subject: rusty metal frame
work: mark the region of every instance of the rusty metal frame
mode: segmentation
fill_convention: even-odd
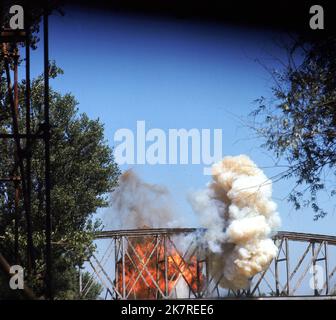
[[[11,131],[0,133],[0,139],[12,140],[15,146],[13,153],[13,168],[7,177],[0,177],[0,183],[13,184],[15,190],[14,203],[15,234],[14,255],[8,255],[6,260],[3,256],[3,260],[12,263],[19,263],[27,269],[28,274],[34,274],[36,269],[35,265],[32,218],[31,217],[31,199],[32,193],[31,170],[31,160],[34,144],[39,139],[44,142],[45,150],[45,186],[46,194],[45,198],[46,226],[45,230],[46,240],[45,256],[46,262],[45,296],[51,299],[53,298],[52,289],[52,282],[51,239],[51,223],[50,192],[51,188],[50,179],[50,134],[49,111],[49,66],[48,21],[49,10],[47,2],[43,12],[44,62],[44,123],[41,124],[39,132],[32,133],[31,128],[31,107],[30,56],[30,8],[28,4],[24,11],[25,13],[25,30],[16,30],[6,29],[1,27],[0,32],[1,54],[4,63],[8,97],[9,102],[8,107],[11,114]],[[20,44],[24,46],[25,54],[25,97],[21,113],[25,115],[23,132],[20,132],[19,123],[19,89],[18,80],[19,50]],[[19,255],[19,233],[23,231],[18,228],[22,217],[23,212],[25,216],[25,232],[27,240],[27,261],[22,261]],[[14,78],[13,85],[11,81],[11,72],[13,72]]]
[[[157,293],[148,298],[155,299],[169,299],[176,298],[176,285],[182,278],[189,291],[189,298],[221,298],[230,297],[234,298],[249,297],[295,297],[302,294],[297,291],[303,287],[304,280],[309,270],[315,271],[318,263],[323,265],[324,277],[322,288],[316,286],[317,280],[317,272],[312,272],[311,278],[315,286],[307,296],[322,297],[328,297],[335,294],[332,283],[336,284],[336,237],[332,236],[289,232],[278,232],[273,239],[278,248],[278,255],[270,264],[267,269],[250,280],[250,288],[238,290],[228,290],[220,287],[220,281],[223,275],[210,275],[209,270],[208,249],[202,241],[205,229],[185,228],[162,228],[158,229],[147,229],[104,231],[96,234],[96,240],[111,239],[100,263],[95,255],[89,261],[91,274],[90,283],[83,284],[86,289],[85,296],[88,292],[93,279],[97,279],[106,290],[105,299],[137,299],[132,290],[140,278],[146,283],[144,274],[148,275]],[[183,268],[187,268],[192,256],[197,261],[197,286],[195,291],[187,278],[183,278]],[[133,239],[142,240],[152,244],[144,257],[139,257],[132,243]],[[174,260],[169,253],[168,247],[174,249],[174,253],[178,255],[180,263],[174,263],[174,273],[170,278],[167,273],[168,261]],[[156,256],[157,269],[163,270],[164,280],[156,274],[151,274],[147,267],[148,260]],[[128,261],[134,268],[135,279],[131,279],[128,284],[125,280],[125,265]],[[297,242],[304,246],[303,252],[298,256],[299,249],[294,249]],[[185,237],[183,249],[179,248],[177,238]],[[107,262],[112,262],[113,268],[107,266]],[[296,252],[297,257],[292,257],[292,251]],[[331,246],[335,252],[331,253]],[[166,284],[162,287],[162,280]]]

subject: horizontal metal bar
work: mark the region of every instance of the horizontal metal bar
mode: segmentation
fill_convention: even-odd
[[[142,236],[161,235],[168,234],[184,234],[198,232],[203,233],[207,230],[203,228],[151,228],[149,229],[143,229],[121,230],[114,230],[97,232],[95,235],[95,239],[102,239],[118,237],[123,236],[133,237]],[[336,245],[336,236],[316,234],[280,231],[275,235],[273,236],[273,240],[279,240],[277,239],[287,238],[288,240],[295,241],[314,242],[319,243],[325,241],[330,245]]]
[[[332,245],[336,245],[336,236],[326,235],[317,234],[305,233],[290,232],[284,231],[279,231],[273,238],[274,240],[283,238],[287,238],[292,241],[304,241],[311,242],[309,241],[317,242],[317,243],[325,241]]]
[[[95,238],[98,239],[110,238],[124,236],[132,237],[143,236],[159,235],[168,234],[181,234],[192,233],[198,231],[202,232],[202,230],[205,231],[205,229],[191,228],[153,228],[149,229],[139,229],[125,230],[121,230],[103,231],[96,233]]]
[[[9,177],[5,178],[0,178],[0,182],[6,182],[17,181],[21,181],[21,178],[19,177]]]
[[[9,30],[2,31],[0,34],[0,43],[9,43],[22,42],[26,40],[26,32],[21,30],[15,30],[7,29]]]

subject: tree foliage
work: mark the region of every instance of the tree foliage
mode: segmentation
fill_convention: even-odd
[[[90,120],[87,115],[79,113],[76,100],[71,94],[61,94],[50,89],[51,149],[52,223],[53,227],[52,242],[54,289],[56,298],[76,298],[78,289],[78,269],[91,254],[95,248],[93,244],[93,233],[101,228],[99,221],[93,219],[93,214],[99,208],[107,204],[106,194],[116,186],[119,173],[119,169],[114,161],[111,148],[107,145],[104,139],[104,128],[99,120]],[[44,177],[44,145],[41,140],[36,142],[32,149],[32,218],[36,265],[36,269],[28,282],[38,296],[44,294],[45,260],[44,256],[45,244],[45,211],[43,203],[45,190]],[[12,264],[13,263],[14,233],[14,188],[12,184],[1,182],[0,187],[0,250]],[[43,75],[32,80],[31,93],[32,123],[32,132],[38,132],[43,122],[43,92],[44,88]],[[13,153],[15,149],[12,140],[0,140],[0,177],[10,176],[13,165]],[[11,133],[11,120],[8,110],[8,97],[3,74],[1,74],[0,117],[0,133]],[[24,215],[20,215],[19,224],[19,231],[20,263],[25,266],[26,256],[26,227]],[[20,124],[21,132],[24,132],[25,111],[25,82],[19,84]],[[0,277],[0,298],[11,296],[15,293],[8,291],[8,281]],[[62,72],[55,64],[50,64],[50,77],[55,77]],[[96,293],[100,290],[97,286]]]
[[[326,212],[319,200],[320,191],[326,191],[330,198],[336,194],[335,186],[336,142],[336,41],[335,37],[329,37],[324,39],[309,41],[297,39],[287,48],[288,60],[280,71],[272,69],[271,74],[274,80],[274,84],[272,88],[273,96],[271,100],[262,97],[257,100],[259,106],[252,114],[255,122],[253,127],[265,142],[263,146],[269,150],[273,151],[278,159],[285,159],[288,163],[288,169],[281,174],[280,178],[295,178],[296,184],[289,195],[289,200],[293,202],[296,208],[311,206],[315,213],[315,219],[325,216]]]

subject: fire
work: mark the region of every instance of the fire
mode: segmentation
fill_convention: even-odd
[[[201,291],[204,280],[204,276],[202,272],[202,262],[198,261],[196,256],[194,255],[184,257],[172,244],[166,244],[166,250],[162,243],[158,243],[156,238],[133,238],[128,242],[127,251],[124,262],[124,273],[123,275],[122,260],[118,261],[116,275],[116,288],[122,294],[124,290],[128,299],[157,299],[165,295],[176,294],[177,285],[180,281],[184,282],[187,289],[190,293],[191,297],[195,296]]]

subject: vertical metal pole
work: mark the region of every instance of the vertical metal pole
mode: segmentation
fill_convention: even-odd
[[[276,296],[279,296],[279,278],[278,263],[278,257],[277,255],[274,261],[275,263],[275,280],[276,292]]]
[[[205,283],[206,289],[205,294],[205,298],[209,298],[209,276],[210,272],[209,267],[209,250],[207,247],[203,250],[205,250],[205,265],[206,271],[205,269],[206,275],[205,277],[206,281],[206,285]]]
[[[15,188],[15,242],[14,246],[15,262],[17,264],[19,264],[19,196],[20,198],[19,191],[19,185],[17,181],[14,182]]]
[[[107,288],[106,291],[105,295],[104,300],[107,300],[108,292],[109,292]]]
[[[156,278],[157,286],[160,287],[159,271],[159,267],[160,251],[160,247],[159,242],[161,241],[158,235],[156,235],[156,268],[155,266],[156,274]],[[158,289],[156,287],[156,293],[155,295],[157,300],[159,297],[160,293]]]
[[[197,280],[196,278],[197,284],[197,291],[196,289],[197,294],[197,298],[200,298],[201,288],[200,283],[201,285],[201,279],[200,260],[200,251],[199,253],[200,247],[198,246],[196,254],[196,264],[197,262],[196,268]]]
[[[16,121],[19,121],[19,112],[18,107],[19,103],[18,90],[18,61],[20,56],[19,55],[19,54],[17,46],[14,50],[14,107],[15,111]]]
[[[50,169],[50,130],[49,107],[49,60],[48,17],[48,11],[45,7],[43,16],[44,28],[44,103],[45,107],[44,114],[44,122],[45,157],[45,185],[46,189],[45,193],[46,209],[46,293],[48,298],[52,300],[53,299],[52,272],[51,268],[52,268],[51,240],[52,221],[51,220],[51,198],[50,194],[51,192]]]
[[[15,259],[16,263],[18,263],[19,251],[19,185],[18,185],[17,181],[14,182],[15,192],[15,200],[14,198],[15,206],[15,249],[14,247],[15,255]],[[16,47],[14,55],[14,105],[16,117],[17,117],[19,113],[18,106],[19,102],[18,91],[18,63],[19,57],[18,50]],[[29,257],[30,255],[30,250],[28,245],[27,248],[28,269],[28,273],[30,273],[30,261]],[[15,151],[15,161],[18,161],[18,157],[20,156],[17,151],[16,153]],[[15,170],[15,176],[17,177],[18,175],[17,170]]]
[[[123,298],[124,299],[126,299],[126,291],[125,274],[125,247],[124,236],[121,236],[122,242],[122,278],[123,276],[122,282]]]
[[[114,237],[114,251],[115,249],[114,256],[114,260],[115,258],[114,264],[115,282],[115,289],[116,287],[117,291],[120,291],[119,274],[119,267],[118,269],[119,262],[118,264],[119,257],[119,253],[120,241],[118,241],[118,249],[117,246],[117,239],[118,238]],[[115,292],[114,291],[116,299],[118,299],[118,294]]]
[[[326,241],[324,241],[325,260],[325,273],[326,281],[325,279],[326,287],[326,293],[324,294],[328,295],[329,291],[329,276],[328,259],[328,242]]]
[[[25,182],[25,171],[24,167],[23,158],[20,139],[17,137],[17,151],[15,157],[17,162],[19,163],[21,178],[24,200],[24,204],[25,212],[27,219],[27,266],[28,274],[32,274],[31,273],[34,263],[32,228],[31,215],[28,206],[27,190]],[[19,134],[19,117],[20,119],[19,110],[19,101],[18,78],[18,67],[19,55],[18,48],[15,48],[14,55],[14,115],[14,120],[16,129],[14,131],[18,137]],[[19,209],[18,211],[19,202],[18,198],[15,199],[17,211],[17,218],[19,218]],[[15,197],[18,197],[19,193],[17,191]],[[16,230],[19,232],[19,229]]]
[[[289,253],[288,238],[285,239],[286,253],[286,273],[287,291],[287,296],[291,295],[290,294],[290,258]]]
[[[27,136],[26,141],[26,206],[25,204],[26,215],[31,218],[31,184],[32,186],[31,179],[31,152],[30,148],[31,142],[30,137],[31,131],[30,124],[30,98],[31,92],[30,85],[30,23],[29,10],[25,10],[26,35],[25,48],[26,82],[25,102],[26,106],[26,132]],[[32,259],[34,260],[33,256]],[[33,266],[34,262],[33,260]]]
[[[312,246],[312,256],[313,262],[312,260],[313,266],[313,275],[314,291],[314,295],[318,295],[318,292],[316,282],[316,258],[318,257],[315,257],[315,244],[313,241]]]
[[[20,171],[20,174],[25,211],[27,223],[27,247],[28,273],[31,273],[32,266],[34,263],[34,253],[33,246],[32,229],[32,225],[31,218],[28,211],[26,210],[27,206],[27,199],[25,177],[24,163],[23,162],[21,145],[19,133],[19,125],[18,118],[19,120],[18,107],[18,99],[13,96],[12,91],[11,78],[8,57],[8,53],[7,48],[5,44],[3,44],[3,50],[5,54],[4,58],[5,62],[5,67],[7,82],[7,86],[8,94],[10,102],[12,119],[13,121],[12,125],[12,129],[14,134],[14,139],[16,146],[16,157]],[[17,91],[17,59],[14,59],[14,69],[16,69],[14,72],[15,81],[16,85],[14,83],[14,91]]]
[[[167,243],[167,236],[165,233],[164,238],[164,267],[165,285],[165,298],[168,298],[169,294],[168,277],[168,260]]]

